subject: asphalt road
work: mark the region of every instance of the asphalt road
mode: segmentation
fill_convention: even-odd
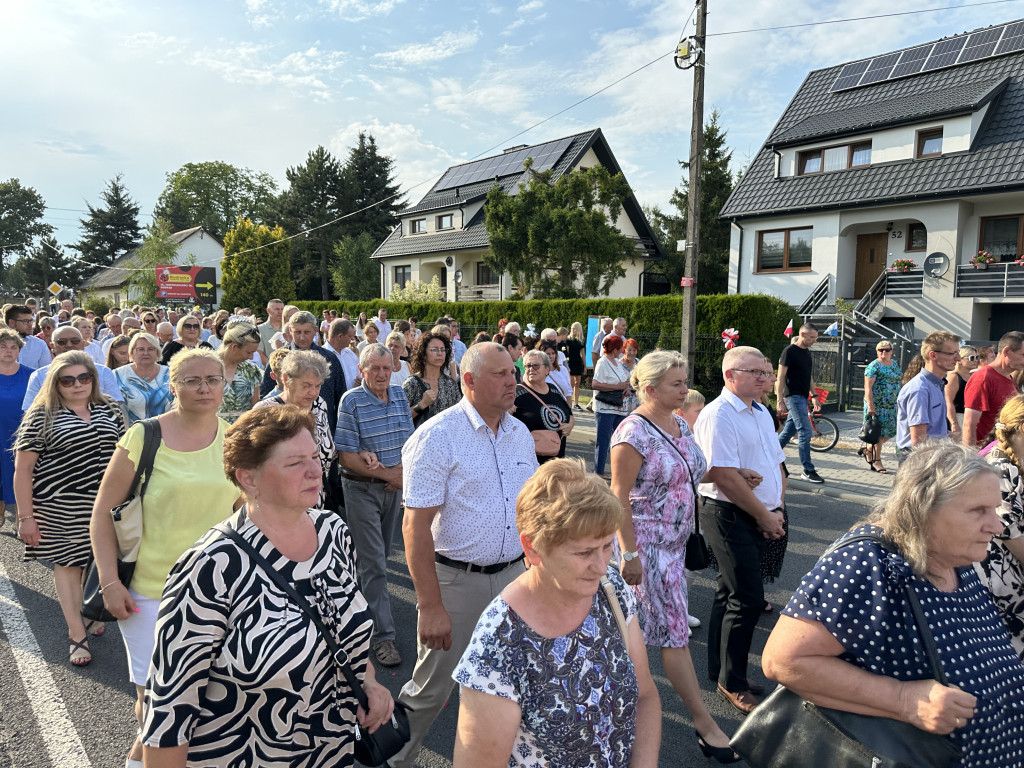
[[[105,636],[91,641],[94,662],[81,670],[68,665],[65,629],[53,588],[51,570],[42,564],[21,562],[22,546],[6,523],[0,538],[0,768],[120,768],[135,728],[131,708],[134,695],[128,680],[124,650],[116,625],[109,626]],[[800,579],[829,544],[868,512],[864,505],[793,491],[787,499],[791,526],[789,549],[781,579],[765,587],[768,600],[777,607],[784,606]],[[415,653],[415,597],[401,545],[398,541],[389,565],[389,583],[403,664],[394,670],[378,669],[378,678],[396,693],[411,674]],[[696,745],[691,718],[664,676],[659,654],[653,651],[650,664],[661,694],[664,716],[660,767],[699,766],[708,764]],[[455,691],[427,739],[419,764],[431,768],[450,768],[459,699]],[[738,727],[739,714],[715,694],[715,684],[706,680],[706,632],[696,629],[690,645],[707,706],[728,734]],[[705,572],[690,587],[690,613],[706,619],[713,596],[713,574]],[[569,453],[592,457],[593,421],[589,414],[580,420]],[[760,678],[759,654],[778,614],[764,614],[759,624],[752,653],[751,676]]]

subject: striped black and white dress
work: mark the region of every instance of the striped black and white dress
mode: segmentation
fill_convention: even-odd
[[[40,531],[38,546],[26,548],[24,558],[46,560],[62,566],[83,566],[87,564],[91,551],[89,528],[92,510],[104,472],[126,427],[122,411],[113,400],[107,398],[104,403],[90,405],[90,419],[88,423],[69,408],[62,407],[54,413],[49,425],[44,430],[46,411],[42,406],[35,406],[26,413],[14,447],[15,451],[29,451],[39,454],[33,473],[33,512]]]
[[[187,766],[288,766],[292,768],[329,768],[352,765],[356,700],[311,621],[233,541],[215,528],[181,556],[168,578],[160,610],[154,654],[148,680],[142,740],[147,747],[173,747],[189,743]],[[318,544],[314,556],[300,563],[284,557],[246,517],[243,510],[226,521],[257,549],[316,610],[350,658],[353,671],[361,679],[366,671],[373,617],[356,583],[354,551],[347,527],[337,515],[315,509],[308,512],[317,530]]]

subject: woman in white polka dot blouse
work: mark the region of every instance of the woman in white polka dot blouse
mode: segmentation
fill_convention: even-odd
[[[768,640],[763,657],[764,674],[818,705],[908,722],[928,732],[949,735],[963,750],[962,765],[1009,768],[1024,765],[1024,670],[996,608],[971,564],[986,557],[988,542],[1004,528],[995,511],[1001,501],[998,474],[972,451],[950,441],[935,441],[916,449],[901,466],[891,493],[866,522],[843,537],[872,530],[887,537],[902,556],[869,541],[857,541],[822,558],[801,583]],[[904,587],[908,580],[919,599],[929,623],[949,688],[932,679]]]

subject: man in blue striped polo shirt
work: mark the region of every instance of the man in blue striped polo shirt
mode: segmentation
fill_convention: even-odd
[[[398,520],[402,486],[402,447],[413,431],[410,407],[401,386],[390,386],[393,355],[383,344],[369,344],[360,353],[359,368],[363,384],[346,392],[339,403],[335,441],[341,466],[346,518],[357,554],[357,568],[360,587],[374,615],[375,623],[372,647],[378,662],[384,666],[397,666],[402,662],[395,643],[395,631],[387,587],[387,560]],[[370,468],[358,451],[370,451],[376,455],[377,463]]]

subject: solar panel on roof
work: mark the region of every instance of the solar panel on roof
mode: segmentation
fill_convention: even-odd
[[[534,160],[533,169],[539,172],[553,168],[573,141],[572,136],[528,148],[467,163],[448,169],[435,186],[433,191],[440,191],[479,182],[512,175],[522,171],[525,160],[531,156]]]
[[[986,58],[992,55],[1005,27],[995,28],[971,34],[959,59],[959,63]]]
[[[861,77],[870,64],[870,60],[867,61],[857,62],[844,66],[831,90],[835,91],[856,86],[859,82]]]
[[[1005,32],[996,49],[994,55],[999,55],[1005,53],[1010,53],[1024,49],[1024,22],[1017,22],[1006,26]]]
[[[962,51],[967,41],[967,36],[959,36],[936,43],[930,55],[924,65],[921,71],[929,71],[954,64]]]
[[[893,68],[900,57],[900,53],[896,53],[878,57],[871,61],[867,70],[862,77],[859,84],[863,85],[884,80],[888,78]]]
[[[932,49],[934,45],[934,43],[903,51],[901,55],[898,63],[893,69],[889,78],[894,78],[912,74],[919,72]]]

